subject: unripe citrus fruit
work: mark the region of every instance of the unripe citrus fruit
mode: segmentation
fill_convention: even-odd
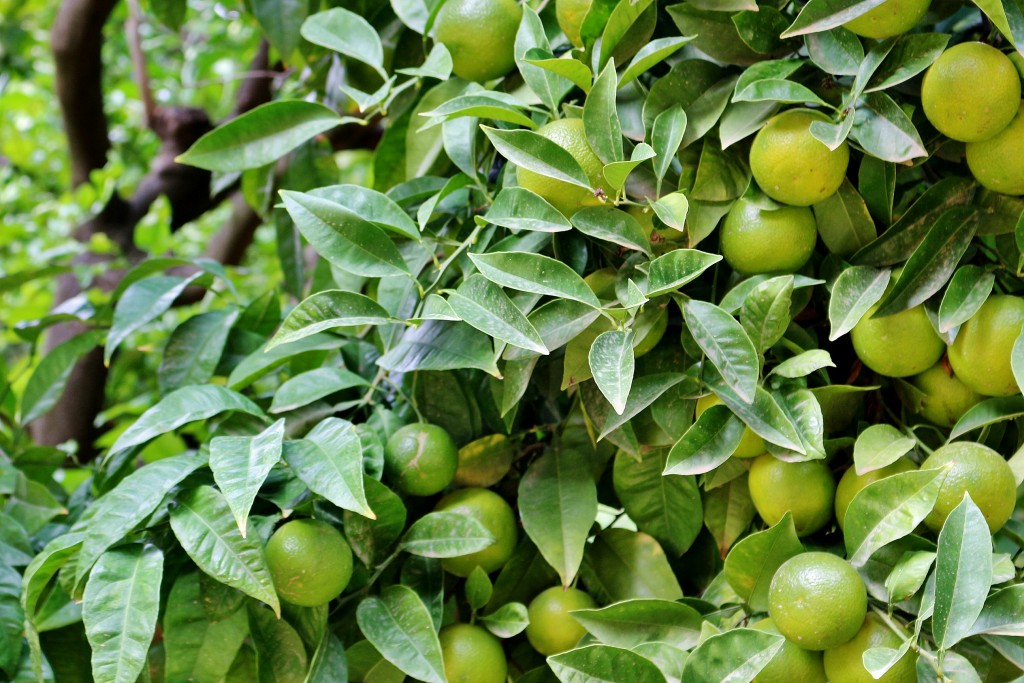
[[[308,519],[289,521],[277,529],[268,541],[265,550],[267,562],[276,590],[281,599],[296,605],[312,607],[326,604],[341,594],[351,579],[353,568],[351,549],[341,533],[334,527],[324,522]]]
[[[514,42],[522,16],[522,9],[516,0],[447,0],[437,15],[434,26],[434,38],[446,47],[451,54],[455,76],[474,81],[486,81],[503,76],[515,67]]]
[[[647,44],[654,30],[657,18],[657,3],[652,3],[629,28],[613,51],[612,56],[617,66],[622,66],[642,47]],[[573,46],[578,48],[583,46],[581,35],[582,24],[594,0],[556,0],[556,18],[560,27]]]
[[[913,28],[926,13],[930,4],[930,0],[887,0],[880,5],[852,20],[846,22],[845,27],[856,34],[865,37],[876,39],[882,39],[899,35]]]
[[[985,398],[968,387],[952,372],[951,367],[940,361],[924,372],[909,378],[909,382],[924,395],[917,412],[926,419],[940,426],[951,427],[962,417],[965,412]]]
[[[575,160],[579,163],[593,188],[599,188],[606,194],[611,192],[603,176],[604,165],[590,146],[587,140],[582,119],[560,119],[547,123],[536,132],[569,152]],[[541,196],[568,217],[584,206],[596,206],[602,203],[592,190],[561,180],[548,177],[525,168],[518,168],[517,173],[518,182],[520,186]]]
[[[829,468],[820,460],[789,463],[766,454],[755,459],[749,472],[749,488],[751,498],[758,513],[765,522],[772,526],[779,522],[787,511],[791,512],[796,532],[799,536],[808,535],[826,526],[832,520],[835,489],[835,481]]]
[[[856,473],[855,467],[851,466],[842,476],[836,489],[835,502],[835,509],[836,519],[841,529],[845,529],[844,524],[847,511],[854,497],[869,484],[892,475],[917,469],[916,465],[909,459],[902,457],[894,462],[882,468],[870,471],[862,475]]]
[[[896,649],[902,644],[902,639],[887,626],[874,613],[869,613],[857,634],[848,642],[825,651],[824,656],[824,667],[830,683],[916,683],[916,655],[910,650],[880,678],[874,679],[863,665],[863,653],[870,648],[881,647]]]
[[[850,564],[841,558],[826,552],[806,552],[791,558],[781,565],[772,578],[769,591],[769,613],[778,630],[789,640],[808,650],[825,650],[846,643],[857,634],[865,618],[867,607],[866,587],[860,577]]]
[[[812,210],[801,206],[766,206],[762,203],[741,198],[734,203],[723,223],[720,236],[720,247],[723,257],[734,270],[745,276],[766,273],[794,273],[807,263],[817,241],[817,225]]]
[[[849,148],[845,141],[834,151],[811,135],[810,126],[815,120],[829,122],[829,118],[820,112],[804,109],[791,109],[774,116],[756,135],[750,151],[750,166],[758,186],[771,198],[784,203],[799,206],[808,206],[826,199],[836,192],[844,180],[849,160]]]
[[[1006,396],[1020,393],[1011,366],[1011,355],[1014,344],[1024,325],[1024,298],[1008,295],[991,295],[972,318],[962,325],[953,344],[949,347],[948,356],[951,367],[958,378],[973,391],[988,396]]]
[[[920,373],[932,366],[940,359],[946,347],[932,326],[923,307],[919,305],[889,316],[881,317],[872,317],[878,306],[873,306],[851,331],[851,339],[858,358],[867,366],[879,374],[891,377],[904,377]]]
[[[456,576],[467,577],[475,567],[480,566],[486,573],[490,573],[502,567],[512,555],[518,539],[518,531],[514,511],[501,496],[487,489],[479,488],[458,489],[442,498],[435,507],[435,511],[445,511],[461,513],[472,517],[482,524],[496,539],[495,543],[479,551],[466,555],[442,559],[442,567]]]
[[[738,446],[732,455],[739,458],[754,458],[764,454],[766,450],[765,444],[763,439],[748,427],[745,427],[740,442]],[[714,405],[723,403],[715,394],[709,394],[698,399],[696,404],[695,417],[698,417],[709,408]]]
[[[526,629],[527,638],[533,647],[540,653],[546,656],[555,655],[573,648],[587,631],[569,612],[575,610],[595,608],[596,604],[589,594],[575,588],[564,589],[560,586],[555,586],[540,593],[531,602],[528,608],[529,624]]]
[[[452,482],[458,466],[458,451],[448,432],[441,427],[425,423],[413,423],[400,428],[389,438],[384,451],[385,471],[400,490],[411,495],[426,496],[440,492]]]
[[[771,660],[753,679],[751,683],[827,683],[823,662],[822,653],[804,649],[787,639],[781,648]],[[753,625],[753,629],[781,635],[771,618],[765,618]]]
[[[938,498],[932,511],[924,521],[933,532],[939,532],[949,514],[960,504],[966,492],[981,511],[992,533],[1001,529],[1013,512],[1016,502],[1016,482],[1012,469],[999,453],[981,444],[973,442],[953,442],[937,449],[921,464],[921,469],[948,467],[946,475],[939,492]]]
[[[499,640],[481,626],[460,623],[444,627],[439,633],[439,638],[446,677],[449,683],[505,683],[507,676],[507,663],[504,651]]]
[[[995,192],[1011,195],[1024,195],[1024,103],[1022,103],[1017,114],[1010,124],[990,138],[977,142],[971,142],[966,145],[966,158],[972,174],[981,185]]]
[[[464,487],[474,486],[484,488],[491,486],[501,480],[510,469],[514,453],[513,444],[504,434],[494,434],[475,440],[458,450],[458,466],[453,480],[457,486]]]
[[[977,42],[967,42],[947,49],[927,70],[921,85],[921,98],[925,116],[939,132],[955,140],[970,142],[985,140],[995,135],[1009,124],[1017,112],[1021,97],[1020,78],[1010,59],[996,48]]]

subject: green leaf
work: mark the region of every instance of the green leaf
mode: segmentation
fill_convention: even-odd
[[[472,610],[481,610],[489,601],[493,593],[493,585],[487,574],[481,566],[475,567],[467,578],[465,588],[466,600]]]
[[[970,245],[977,226],[972,208],[956,208],[949,211],[940,218],[908,260],[900,276],[880,305],[875,315],[879,317],[894,314],[924,302],[939,290],[948,281],[960,259]]]
[[[134,283],[125,290],[117,302],[104,350],[104,361],[108,365],[113,353],[121,343],[131,335],[167,311],[185,289],[198,275],[187,278],[172,276],[156,276],[147,278]]]
[[[357,621],[360,629],[373,646],[390,662],[406,674],[427,683],[447,683],[440,645],[430,614],[421,598],[410,588],[400,585],[393,585],[383,590],[379,597],[368,597],[361,601],[356,611]]]
[[[564,586],[569,586],[574,580],[583,558],[584,550],[591,527],[597,515],[597,490],[588,461],[580,451],[570,448],[546,453],[531,464],[520,482],[518,505],[525,532],[536,545],[546,561],[558,572]]]
[[[770,374],[791,379],[804,377],[826,367],[836,367],[827,351],[820,349],[814,349],[799,354],[784,361],[771,370]]]
[[[1017,395],[1005,397],[999,397],[987,399],[977,404],[971,408],[959,419],[950,432],[950,440],[955,439],[973,430],[1002,421],[1013,419],[1024,415],[1024,397]]]
[[[895,462],[913,449],[916,445],[916,440],[908,437],[891,425],[885,424],[876,424],[868,427],[858,435],[853,452],[856,474],[861,475],[883,468]]]
[[[633,599],[600,608],[577,610],[571,612],[572,616],[602,642],[615,647],[631,649],[648,642],[662,642],[686,651],[698,645],[703,617],[694,608],[677,602],[653,599]]]
[[[920,136],[907,114],[884,92],[871,92],[866,94],[859,100],[850,134],[867,153],[885,161],[903,163],[929,155]]]
[[[526,189],[515,187],[503,188],[483,217],[489,223],[515,230],[528,230],[542,232],[559,232],[570,230],[572,226],[563,214],[538,195]]]
[[[803,445],[796,427],[771,394],[759,385],[756,389],[753,403],[746,402],[726,383],[713,366],[705,366],[704,379],[709,388],[753,431],[766,440],[783,448],[803,453]]]
[[[659,373],[635,378],[630,390],[623,413],[619,414],[609,410],[597,440],[603,439],[630,420],[653,403],[670,389],[688,378],[683,373]]]
[[[675,291],[698,277],[711,266],[722,260],[721,255],[708,253],[692,249],[675,249],[651,261],[649,268],[649,290],[646,295],[651,298]]]
[[[376,360],[379,367],[394,372],[407,372],[415,370],[450,370],[468,368],[477,368],[495,376],[501,376],[496,367],[494,350],[490,338],[465,323],[433,320],[427,320],[420,326],[406,331],[398,344]]]
[[[783,337],[792,319],[791,308],[794,279],[790,274],[769,279],[755,287],[745,299],[741,311],[740,322],[759,353],[764,353]]]
[[[585,559],[581,572],[588,588],[600,602],[610,603],[624,600],[647,598],[673,601],[682,598],[682,591],[663,549],[657,541],[646,533],[613,527],[600,532],[586,548]]]
[[[594,341],[589,352],[589,365],[594,379],[601,392],[612,406],[616,413],[621,415],[624,411],[633,378],[635,362],[632,342],[635,334],[632,330],[612,330],[600,334]]]
[[[294,221],[296,226],[317,252],[333,265],[357,275],[375,277],[408,274],[408,268],[397,247],[383,230],[344,207],[336,203],[311,194],[282,190],[281,195],[286,209]]]
[[[546,34],[544,25],[536,10],[530,6],[525,6],[523,12],[523,16],[518,29],[514,45],[514,53],[518,70],[528,86],[539,98],[550,111],[558,111],[560,100],[574,87],[571,81],[549,70],[543,69],[530,63],[541,52],[546,58],[551,56],[551,47]]]
[[[204,605],[199,576],[196,571],[178,576],[171,589],[162,623],[166,668],[165,677],[168,682],[220,680],[226,676],[236,657],[248,632],[248,617],[245,609],[238,609],[225,618],[212,618]]]
[[[217,385],[188,386],[170,393],[149,409],[121,434],[109,451],[113,454],[133,446],[139,445],[191,422],[207,419],[219,414],[230,411],[243,412],[263,419],[263,413],[257,405],[237,392]]]
[[[171,527],[182,548],[203,572],[220,582],[237,589],[270,606],[280,616],[280,604],[263,552],[263,544],[258,535],[242,536],[234,522],[228,503],[220,492],[210,486],[201,486],[182,493],[170,514]]]
[[[636,218],[624,211],[610,207],[597,207],[583,207],[572,216],[571,222],[579,231],[596,239],[602,240],[624,248],[640,251],[649,255],[650,242]]]
[[[637,52],[619,78],[619,90],[647,71],[656,64],[660,63],[675,53],[687,43],[693,40],[696,36],[679,36],[677,37],[668,37],[655,39],[648,42]]]
[[[251,5],[252,12],[271,44],[277,52],[287,58],[293,54],[300,42],[300,29],[308,14],[310,5],[299,0],[255,0]],[[172,28],[180,28],[180,25]]]
[[[807,34],[804,39],[811,61],[827,73],[837,76],[855,76],[858,72],[865,55],[862,43],[858,37],[846,28],[838,27],[830,30]]]
[[[321,421],[302,440],[285,442],[283,451],[285,460],[299,478],[315,493],[322,496],[338,507],[358,513],[371,519],[375,518],[374,512],[369,508],[363,484],[363,455],[361,442],[354,426],[349,422],[339,418],[330,417]]]
[[[613,61],[607,64],[595,80],[594,85],[584,102],[583,111],[583,119],[587,140],[595,153],[606,164],[623,160],[624,158],[621,127],[616,106],[617,77]]]
[[[535,66],[567,79],[586,93],[590,92],[593,76],[591,70],[582,62],[572,57],[570,52],[557,59],[552,53],[536,48],[532,48],[524,55],[531,58],[523,60],[525,64]]]
[[[704,500],[704,523],[715,539],[721,556],[726,556],[729,549],[739,536],[744,533],[756,514],[750,495],[746,477],[738,477],[707,491]]]
[[[1017,584],[992,593],[988,598],[978,618],[972,626],[968,635],[984,634],[1020,637],[1024,635],[1024,585]]]
[[[282,683],[301,680],[308,669],[308,661],[304,644],[301,637],[293,626],[286,620],[275,617],[270,611],[255,603],[250,602],[247,607],[252,643],[256,653],[256,663],[255,668],[259,673],[259,683]]]
[[[545,355],[549,353],[539,333],[512,300],[500,287],[479,274],[473,274],[464,280],[457,290],[449,295],[448,302],[456,314],[463,320],[475,328],[492,337],[527,350]]]
[[[824,31],[838,27],[853,19],[882,4],[886,0],[810,0],[801,10],[793,24],[782,33],[782,38],[786,38]]]
[[[471,516],[455,512],[431,512],[415,521],[406,533],[401,544],[401,550],[424,557],[439,558],[455,557],[480,551],[494,544],[497,540],[480,522]]]
[[[641,142],[632,149],[629,160],[613,162],[605,165],[602,173],[612,190],[616,193],[620,192],[625,185],[628,178],[634,169],[644,162],[656,156],[655,152],[651,146]]]
[[[945,470],[936,469],[904,472],[873,482],[859,492],[850,503],[845,520],[845,543],[849,561],[856,567],[864,566],[874,552],[886,545],[912,533],[932,510],[945,477]]]
[[[341,368],[321,367],[294,376],[283,383],[276,391],[269,411],[275,414],[295,410],[340,391],[355,387],[369,386],[369,382],[361,376]]]
[[[665,224],[682,233],[687,231],[686,220],[690,208],[689,201],[683,192],[673,192],[658,199],[651,206],[658,218],[662,220]],[[697,240],[692,238],[692,229],[691,232],[691,243],[696,243]]]
[[[713,405],[703,412],[674,445],[668,455],[664,471],[664,475],[693,475],[707,473],[719,466],[729,458],[739,445],[746,427],[743,422],[724,405]]]
[[[654,164],[655,175],[660,180],[664,178],[676,156],[683,139],[687,123],[686,113],[678,104],[662,112],[656,117],[652,128],[651,139],[651,144],[657,155],[657,159]]]
[[[164,497],[186,477],[205,463],[205,458],[195,454],[182,454],[157,461],[133,472],[120,481],[118,485],[94,502],[90,510],[90,521],[85,528],[81,551],[76,562],[77,575],[76,584],[84,578],[96,560],[109,548],[126,536],[156,510],[164,502]]]
[[[497,151],[517,166],[537,173],[544,176],[589,189],[591,185],[583,169],[571,154],[554,142],[534,132],[525,130],[503,130],[480,126]]]
[[[230,331],[239,316],[238,309],[218,309],[193,316],[177,327],[168,339],[158,376],[161,392],[165,394],[185,386],[207,383],[214,375],[225,348]]]
[[[992,540],[987,522],[975,503],[965,494],[964,500],[949,514],[939,535],[935,571],[935,601],[932,622],[932,633],[940,650],[948,649],[968,635],[982,611],[992,580]]]
[[[885,580],[885,586],[888,592],[890,604],[909,599],[923,586],[930,572],[937,553],[927,551],[907,551]]]
[[[521,603],[513,602],[505,604],[493,612],[478,619],[487,629],[500,638],[510,638],[524,631],[529,622],[527,607]]]
[[[867,266],[853,266],[842,271],[833,286],[829,304],[829,316],[831,327],[829,340],[833,341],[846,334],[856,326],[871,307],[879,301],[885,293],[891,276],[891,271],[878,269]]]
[[[432,111],[422,113],[421,116],[436,118],[438,123],[460,117],[486,118],[501,121],[505,121],[536,130],[537,126],[530,117],[522,112],[528,106],[510,94],[492,91],[482,91],[461,95],[445,102]]]
[[[564,683],[575,683],[628,680],[632,683],[665,683],[665,678],[654,663],[640,655],[629,650],[605,645],[589,645],[549,657],[546,661],[558,679]]]
[[[101,338],[99,332],[85,332],[66,341],[49,350],[34,369],[22,393],[21,402],[21,424],[28,424],[50,410],[59,400],[64,391],[71,373],[79,359],[96,347]]]
[[[688,550],[701,530],[702,510],[698,487],[693,477],[675,476],[662,476],[666,466],[666,448],[644,453],[638,461],[621,450],[616,454],[613,472],[613,486],[622,505],[639,530],[652,535],[672,555],[678,557]]]
[[[849,256],[864,247],[877,237],[877,231],[865,201],[849,181],[844,179],[843,183],[835,194],[813,206],[818,231],[829,252],[841,256]]]
[[[635,0],[635,2],[617,3],[609,16],[601,36],[600,50],[597,64],[602,68],[608,63],[615,49],[638,20],[647,10],[654,0]]]
[[[331,683],[348,679],[348,664],[345,647],[334,633],[326,632],[311,659],[306,683]]]
[[[233,119],[204,135],[183,154],[176,158],[176,162],[218,172],[235,172],[264,166],[275,161],[313,137],[345,122],[334,111],[320,104],[298,100],[277,100],[257,107]]]
[[[323,187],[312,190],[309,194],[338,204],[363,219],[383,229],[387,230],[420,242],[421,238],[417,225],[395,201],[386,195],[368,188],[350,184],[342,184]]]
[[[978,311],[987,299],[993,288],[995,281],[995,275],[979,266],[966,265],[957,269],[950,280],[939,307],[938,316],[940,333],[947,333],[968,320]]]
[[[868,92],[888,89],[907,81],[926,69],[942,54],[951,36],[935,33],[909,33],[900,36],[895,44],[869,82]]]
[[[238,391],[247,387],[260,378],[292,360],[301,360],[304,354],[313,354],[323,351],[332,351],[345,344],[347,339],[325,333],[319,334],[267,350],[265,344],[247,356],[235,366],[228,378],[227,383],[228,388]],[[269,335],[272,330],[268,330],[265,334]]]
[[[803,552],[804,548],[797,536],[791,514],[788,510],[779,522],[770,528],[750,535],[743,539],[733,546],[725,560],[724,571],[726,579],[735,592],[755,611],[763,612],[768,610],[768,597],[769,587],[776,570],[787,560]]]
[[[385,75],[383,69],[384,53],[380,38],[372,25],[359,15],[338,7],[310,16],[301,26],[301,36],[311,42],[373,66],[381,75]]]
[[[257,494],[270,471],[281,459],[285,426],[285,419],[280,419],[257,436],[227,436],[214,438],[210,443],[209,465],[215,481],[222,492],[242,535],[246,535],[248,515]]]
[[[724,681],[751,681],[767,665],[783,646],[786,640],[777,634],[744,628],[739,628],[710,636],[694,649],[687,660],[681,683],[720,683]]]
[[[469,253],[470,259],[484,277],[501,286],[521,291],[569,299],[595,307],[600,309],[600,302],[582,278],[566,264],[543,255],[523,252],[494,252],[492,253]]]
[[[131,544],[108,551],[100,558],[92,572],[86,585],[82,609],[85,632],[92,650],[92,677],[98,683],[135,683],[146,663],[159,612],[161,583],[164,557],[159,548],[151,545]]]
[[[749,404],[754,402],[759,370],[757,353],[747,333],[736,319],[714,304],[690,298],[682,306],[686,325],[696,342],[705,353],[709,361],[717,368],[726,384],[745,402]]]

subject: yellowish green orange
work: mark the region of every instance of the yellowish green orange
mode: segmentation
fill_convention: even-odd
[[[299,606],[314,607],[326,604],[341,594],[349,583],[353,570],[352,554],[348,543],[336,528],[325,522],[307,519],[289,521],[278,528],[270,538],[265,549],[266,560],[277,592],[281,599]]]
[[[806,536],[826,526],[832,519],[836,485],[830,469],[820,460],[800,462],[785,462],[765,453],[754,461],[749,472],[749,488],[751,498],[758,513],[767,524],[774,525],[779,522],[787,511],[791,512],[796,532],[799,536]]]

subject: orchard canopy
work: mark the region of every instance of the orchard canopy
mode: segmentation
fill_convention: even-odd
[[[131,683],[494,683],[1007,682],[1024,680],[1024,508],[1016,504],[1024,469],[1024,3],[1016,0],[131,0],[0,0],[0,649],[0,681]]]

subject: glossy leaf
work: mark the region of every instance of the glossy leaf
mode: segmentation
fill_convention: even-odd
[[[1024,415],[1024,397],[1016,395],[1005,397],[999,397],[987,399],[970,408],[955,424],[950,433],[950,440],[955,439],[975,429]]]
[[[474,274],[465,279],[458,289],[450,295],[448,301],[454,311],[461,319],[489,336],[534,352],[547,355],[548,351],[538,332],[523,313],[500,287],[479,274]]]
[[[710,636],[694,649],[687,660],[682,683],[720,683],[724,681],[751,681],[772,659],[782,647],[785,641],[780,635],[751,629],[741,628]]]
[[[92,650],[92,678],[99,683],[134,683],[144,668],[158,617],[160,602],[160,589],[163,570],[163,554],[157,547],[132,544],[108,551],[100,558],[92,572],[86,585],[82,609],[85,632]]]
[[[166,660],[166,680],[170,683],[177,683],[190,680],[202,681],[222,678],[227,675],[248,632],[248,618],[245,609],[238,609],[228,617],[221,619],[212,618],[204,605],[198,572],[192,572],[178,576],[168,597],[166,610],[162,622]]]
[[[570,299],[599,309],[600,303],[593,292],[580,276],[564,263],[540,254],[513,252],[495,252],[483,254],[471,253],[469,257],[484,277],[501,286],[521,291]]]
[[[932,620],[932,630],[937,646],[944,650],[954,645],[968,635],[982,611],[992,580],[992,541],[987,522],[975,503],[965,494],[964,500],[949,514],[939,535],[935,572],[935,602]]]
[[[494,350],[490,338],[465,323],[434,320],[427,320],[420,326],[406,331],[399,342],[377,360],[379,367],[395,372],[407,372],[415,370],[450,370],[468,368],[476,368],[496,376],[500,375],[496,366]]]
[[[263,543],[257,536],[242,536],[234,522],[229,506],[221,493],[209,486],[201,486],[185,492],[177,498],[178,505],[170,512],[170,525],[181,546],[200,569],[214,579],[239,590],[268,605],[280,615],[280,604],[263,551]]]
[[[135,282],[124,291],[118,300],[114,310],[114,316],[104,349],[104,361],[109,365],[110,360],[118,346],[132,334],[167,311],[186,288],[197,276],[187,278],[175,276],[153,276]]]
[[[490,223],[516,230],[531,230],[541,232],[559,232],[570,230],[572,226],[562,213],[538,195],[525,189],[517,187],[508,187],[501,191],[483,217]]]
[[[746,428],[743,422],[724,405],[713,405],[702,413],[673,446],[668,455],[664,471],[665,475],[694,475],[707,473],[726,461],[738,447]]]
[[[616,92],[618,88],[618,81],[613,62],[610,62],[599,74],[584,103],[583,110],[583,120],[587,139],[592,149],[605,164],[624,160],[621,126],[616,108]]]
[[[658,449],[647,453],[642,453],[639,461],[620,451],[615,457],[612,476],[615,492],[629,517],[636,523],[638,529],[655,537],[668,553],[678,557],[688,550],[701,530],[702,506],[698,487],[694,477],[667,475],[661,474],[666,467],[666,449]]]
[[[353,424],[338,418],[328,418],[318,423],[302,440],[285,442],[283,453],[285,460],[299,478],[314,492],[324,497],[340,508],[353,511],[372,519],[374,515],[367,502],[363,484],[363,453],[359,436]]]
[[[726,384],[744,401],[749,404],[754,402],[759,370],[759,365],[756,351],[747,333],[736,319],[717,306],[707,302],[691,299],[683,304],[684,319],[688,329],[711,363],[717,368]]]
[[[410,588],[400,585],[393,585],[383,590],[379,597],[371,596],[361,601],[356,611],[357,622],[362,633],[385,658],[406,674],[427,683],[447,683],[444,671],[440,644],[429,613],[421,598]]]
[[[852,330],[874,304],[880,301],[885,292],[891,276],[891,271],[878,269],[867,266],[853,266],[841,272],[833,287],[829,303],[829,316],[831,327],[829,338],[832,342]]]
[[[691,249],[675,249],[655,259],[649,264],[649,290],[646,294],[651,298],[677,290],[698,277],[710,267],[722,260],[722,256]]]
[[[504,605],[492,613],[482,616],[479,620],[487,629],[500,638],[510,638],[524,631],[529,622],[527,607],[521,603],[511,602]]]
[[[645,533],[619,528],[611,528],[603,531],[586,547],[586,558],[582,571],[587,586],[599,601],[608,603],[631,599],[644,599],[649,598],[673,601],[682,598],[682,590],[662,548],[654,538]]]
[[[330,395],[350,388],[367,386],[369,382],[359,375],[343,368],[321,367],[294,376],[282,383],[275,393],[270,408],[272,414],[282,413],[300,408]]]
[[[848,180],[844,180],[838,191],[824,200],[813,205],[813,209],[819,233],[825,245],[831,253],[841,256],[852,255],[875,239],[878,234],[865,200]]]
[[[262,167],[275,161],[311,138],[342,123],[343,119],[330,109],[320,104],[298,100],[277,100],[259,106],[204,135],[176,160],[181,163],[212,171],[229,172]]]
[[[978,311],[987,299],[993,288],[995,281],[995,275],[978,266],[966,265],[957,269],[950,280],[939,307],[938,318],[940,332],[947,333],[968,320]]]
[[[581,683],[585,681],[609,681],[626,680],[637,683],[664,683],[665,679],[653,662],[629,650],[603,645],[589,645],[549,657],[548,664],[558,679],[564,683]]]
[[[50,349],[37,365],[30,376],[21,397],[21,424],[28,424],[47,412],[56,405],[63,393],[73,369],[80,358],[96,347],[101,338],[99,334],[91,331],[76,336]]]
[[[370,298],[357,293],[338,290],[329,290],[314,294],[304,300],[290,312],[275,335],[271,339],[266,346],[268,350],[285,343],[293,342],[320,332],[340,327],[366,325],[381,325],[392,321],[386,310]]]
[[[456,557],[480,551],[494,544],[496,539],[479,521],[468,515],[452,512],[433,512],[425,515],[412,524],[402,541],[401,548],[407,552],[425,557],[438,558]]]
[[[886,467],[911,451],[916,445],[916,441],[906,436],[893,426],[886,424],[876,424],[868,427],[858,435],[854,448],[854,462],[857,474],[862,475],[868,472]]]
[[[633,347],[634,331],[611,330],[600,334],[594,341],[589,352],[589,365],[594,379],[601,392],[609,402],[617,414],[621,415],[624,411],[632,383],[635,363]]]
[[[224,352],[229,334],[239,315],[238,309],[227,308],[205,312],[190,318],[176,328],[168,339],[158,376],[161,392],[165,394],[185,386],[203,384],[211,379]]]
[[[649,246],[650,242],[637,220],[631,215],[623,211],[608,207],[585,207],[576,212],[572,217],[572,224],[579,231],[596,239],[608,242],[624,248],[649,253]]]
[[[648,642],[662,642],[681,649],[689,649],[697,645],[700,636],[703,617],[690,606],[667,600],[645,599],[636,599],[619,602],[602,608],[584,609],[571,612],[572,616],[601,642],[616,647],[631,649]]]
[[[1024,585],[1017,584],[992,593],[987,599],[983,608],[978,618],[970,629],[969,635],[984,634],[1021,637],[1024,633]]]
[[[502,130],[494,128],[481,127],[496,150],[516,165],[544,176],[589,189],[591,185],[586,175],[574,157],[567,151],[555,143],[534,132],[525,130]]]
[[[215,481],[222,492],[242,535],[246,536],[248,515],[255,498],[271,469],[280,461],[283,445],[285,422],[282,418],[255,437],[233,436],[217,437],[211,440],[209,464]]]
[[[380,72],[383,66],[384,54],[380,38],[372,25],[359,15],[339,7],[311,15],[302,25],[301,35],[310,42],[327,48],[370,65]]]
[[[751,534],[734,545],[725,560],[724,571],[726,579],[739,596],[745,600],[752,610],[763,612],[768,610],[768,593],[771,580],[778,568],[787,560],[804,551],[803,546],[797,536],[791,513],[787,511],[779,522],[769,529]]]
[[[583,559],[584,550],[591,527],[597,515],[597,489],[588,464],[582,453],[574,449],[563,449],[545,454],[531,464],[520,482],[518,504],[524,530],[550,565],[558,572],[565,587],[572,583]]]

